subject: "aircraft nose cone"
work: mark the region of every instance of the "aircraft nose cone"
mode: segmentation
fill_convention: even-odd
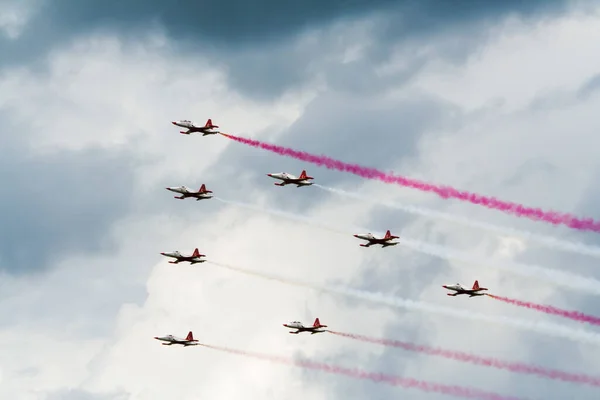
[[[172,121],[170,122],[174,125],[176,125],[176,121]]]

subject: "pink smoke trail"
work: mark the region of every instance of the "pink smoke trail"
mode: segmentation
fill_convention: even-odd
[[[422,381],[410,378],[405,378],[378,373],[370,372],[305,360],[296,360],[291,358],[252,352],[204,344],[200,345],[216,350],[229,353],[273,362],[283,364],[292,365],[307,369],[311,369],[358,379],[370,380],[377,383],[385,383],[395,386],[400,386],[409,389],[418,389],[427,392],[433,392],[458,397],[485,400],[524,400],[510,396],[505,396],[472,388]]]
[[[600,318],[582,313],[578,311],[572,311],[564,310],[551,306],[538,304],[489,294],[485,294],[488,296],[497,300],[498,300],[521,307],[532,309],[543,312],[547,314],[555,315],[567,318],[569,319],[594,325],[600,325]]]
[[[445,199],[452,198],[468,202],[534,220],[541,220],[556,225],[564,225],[574,229],[587,231],[600,232],[600,222],[596,221],[591,218],[579,218],[569,214],[555,211],[544,211],[538,208],[532,208],[516,203],[504,201],[495,198],[458,190],[448,186],[441,186],[427,183],[405,177],[383,172],[374,168],[361,166],[357,164],[346,163],[323,155],[316,155],[293,149],[235,136],[230,134],[220,133],[220,134],[238,142],[304,161],[328,168],[351,173],[369,179],[378,180],[387,183],[393,183],[427,192],[432,192]]]
[[[581,383],[600,387],[600,377],[596,377],[583,374],[576,374],[557,370],[549,369],[539,366],[516,362],[505,361],[487,357],[479,356],[463,352],[448,350],[394,340],[374,338],[355,334],[332,331],[327,331],[333,334],[364,342],[379,344],[390,347],[394,347],[409,351],[435,356],[439,356],[447,359],[500,369],[518,373],[535,375],[549,379],[575,383]]]

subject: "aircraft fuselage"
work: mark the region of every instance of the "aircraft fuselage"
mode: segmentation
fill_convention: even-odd
[[[291,174],[283,172],[281,173],[270,173],[266,175],[270,177],[282,181],[281,183],[275,183],[275,185],[280,186],[284,186],[294,184],[298,187],[305,186],[309,186],[314,184],[310,180],[312,177],[305,178],[304,176],[300,177],[297,177]]]
[[[175,261],[170,261],[170,263],[189,262],[192,264],[205,262],[206,260],[201,257],[205,257],[203,256],[184,256],[176,254],[170,253],[160,253],[161,255],[175,259]]]
[[[487,288],[475,289],[465,289],[456,285],[443,285],[442,287],[448,290],[451,290],[455,292],[453,293],[447,293],[448,296],[468,295],[469,297],[473,297],[482,296],[486,294],[480,292],[485,291],[488,289]]]
[[[309,327],[302,325],[300,322],[296,321],[295,322],[282,325],[287,328],[293,329],[296,331],[290,331],[289,333],[293,334],[297,334],[303,332],[309,332],[312,334],[325,332],[325,330],[319,330],[319,329],[328,327],[325,325],[321,325],[320,323],[316,323],[316,324],[312,326],[307,326]]]
[[[186,346],[196,345],[199,343],[196,340],[190,341],[184,339],[174,338],[174,339],[159,337],[155,337],[155,339],[160,341],[163,342],[162,345],[171,345],[176,344]]]
[[[180,133],[184,134],[188,134],[197,132],[199,133],[203,133],[203,136],[220,133],[219,131],[215,131],[211,129],[218,127],[214,125],[212,126],[198,126],[190,121],[172,121],[172,124],[183,128],[187,128],[187,131],[181,131]]]
[[[383,247],[393,246],[399,244],[399,242],[392,242],[393,238],[394,239],[398,237],[382,238],[376,238],[370,234],[355,234],[354,237],[364,240],[368,240],[368,243],[359,245],[365,247],[369,247],[373,245],[380,245]]]
[[[291,331],[288,333],[294,334],[298,334],[302,332],[310,332],[311,334],[322,333],[326,331],[324,330],[319,330],[320,327],[299,327],[284,325],[286,327],[293,329],[295,329],[295,331]]]
[[[193,191],[186,187],[168,187],[165,189],[172,192],[181,194],[182,195],[174,198],[180,199],[189,198],[196,198],[197,200],[208,199],[212,198],[213,196],[211,191]]]

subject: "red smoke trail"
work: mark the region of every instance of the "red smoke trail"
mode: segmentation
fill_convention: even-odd
[[[589,323],[593,325],[600,325],[600,318],[582,313],[578,311],[572,311],[564,310],[551,306],[537,304],[533,303],[489,294],[485,294],[488,296],[497,300],[498,300],[521,307],[537,310],[548,314],[560,316],[571,319],[576,321]]]
[[[556,225],[564,225],[574,229],[600,232],[600,223],[590,218],[581,219],[569,214],[553,211],[544,211],[538,208],[532,208],[516,203],[499,200],[495,198],[458,190],[448,186],[440,186],[423,182],[405,177],[383,172],[377,169],[343,162],[323,155],[316,155],[254,140],[238,137],[230,134],[222,133],[220,134],[238,142],[311,163],[331,169],[348,172],[365,178],[378,180],[387,183],[393,183],[427,192],[433,192],[444,199],[453,198],[512,214],[534,220],[541,220]]]
[[[501,395],[476,389],[452,385],[448,385],[388,375],[380,373],[375,373],[331,365],[323,363],[304,360],[296,360],[291,358],[258,353],[250,352],[218,346],[202,344],[203,346],[217,350],[230,353],[278,363],[297,366],[303,368],[316,370],[345,376],[358,379],[370,380],[377,383],[385,383],[395,386],[400,386],[408,389],[412,388],[428,392],[438,393],[465,398],[487,400],[524,400],[516,397]]]
[[[333,334],[365,342],[380,344],[386,346],[400,348],[404,350],[442,357],[448,359],[510,371],[516,373],[530,374],[555,380],[559,380],[576,383],[581,383],[600,387],[600,377],[596,377],[583,374],[577,374],[556,370],[548,369],[538,366],[522,363],[499,360],[492,358],[479,356],[463,352],[442,349],[393,340],[385,339],[372,338],[360,335],[331,331],[327,331]]]

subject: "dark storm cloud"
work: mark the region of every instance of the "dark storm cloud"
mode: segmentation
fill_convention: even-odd
[[[67,35],[79,33],[102,26],[131,29],[143,28],[157,20],[175,40],[187,39],[207,41],[216,41],[216,45],[238,47],[259,41],[276,41],[287,37],[305,28],[322,25],[336,19],[360,16],[372,11],[395,11],[394,17],[402,16],[402,24],[404,32],[435,29],[450,22],[476,19],[513,12],[528,15],[553,8],[566,2],[558,0],[532,0],[525,2],[518,0],[510,0],[499,2],[474,2],[470,0],[445,1],[441,0],[418,1],[378,0],[314,0],[286,2],[275,0],[260,0],[251,2],[236,0],[180,1],[176,2],[132,0],[125,2],[117,0],[108,0],[100,2],[85,2],[74,0],[57,0],[44,4],[32,26],[33,30],[37,22],[52,20],[60,32]]]
[[[323,73],[339,86],[360,86],[361,91],[380,84],[371,68],[389,55],[391,45],[399,41],[409,41],[415,37],[428,37],[446,29],[463,26],[465,22],[497,19],[509,13],[516,13],[533,18],[541,13],[560,10],[566,2],[562,0],[547,0],[488,2],[430,0],[426,1],[360,0],[344,0],[289,2],[262,0],[256,2],[238,1],[182,1],[178,3],[134,0],[125,2],[113,0],[93,3],[73,0],[57,0],[45,4],[28,24],[23,35],[18,40],[0,39],[0,51],[3,55],[2,64],[41,61],[47,52],[79,35],[96,30],[115,31],[130,38],[137,38],[142,31],[156,27],[163,28],[172,40],[172,45],[183,54],[202,54],[227,67],[232,86],[251,95],[272,97],[311,78],[316,71]],[[327,61],[330,56],[344,51],[355,39],[334,33],[327,38],[321,37],[318,46],[303,46],[289,39],[308,29],[325,27],[331,22],[343,20],[350,26],[353,18],[366,16],[376,12],[380,18],[369,53],[368,60],[343,66]],[[448,57],[465,56],[475,43],[481,42],[480,35],[470,32],[458,41],[444,46],[441,53]],[[411,61],[412,70],[417,69],[424,60]],[[414,73],[409,67],[398,80]]]
[[[56,0],[44,4],[30,21],[22,37],[17,40],[0,40],[0,50],[11,58],[3,58],[3,62],[36,60],[51,48],[81,34],[100,29],[115,31],[133,37],[150,27],[161,27],[178,44],[185,43],[184,47],[200,45],[205,51],[218,55],[226,51],[242,49],[251,46],[282,42],[301,30],[323,24],[335,19],[357,15],[393,4],[395,0],[332,0],[323,2],[314,0],[297,2],[282,2],[274,0],[262,0],[251,2],[236,0],[217,1],[213,0],[172,2],[132,0],[128,1],[110,0],[99,2],[91,2],[72,0]]]
[[[524,1],[520,0],[496,1],[483,1],[461,0],[448,1],[440,0],[424,0],[422,1],[404,1],[396,2],[395,8],[395,20],[390,19],[388,24],[382,27],[381,32],[387,37],[397,37],[401,35],[427,34],[437,30],[441,30],[449,26],[454,27],[467,21],[490,20],[497,20],[508,14],[517,14],[527,18],[534,17],[547,12],[561,12],[565,10],[569,2],[561,0],[536,0]]]
[[[10,135],[4,130],[3,137],[7,139],[0,142],[4,154],[0,159],[0,178],[6,191],[1,203],[0,218],[2,225],[0,232],[0,269],[15,274],[44,270],[53,261],[69,252],[77,253],[104,251],[112,245],[106,237],[107,232],[118,219],[130,210],[128,191],[133,182],[128,155],[104,150],[93,150],[78,152],[63,151],[52,155],[36,155],[29,153],[25,144],[15,141],[9,142]]]
[[[218,46],[226,46],[234,48],[242,47],[257,41],[279,41],[301,29],[322,24],[341,17],[350,17],[395,4],[396,0],[311,0],[287,2],[276,0],[259,0],[250,2],[238,0],[213,0],[166,2],[162,1],[131,0],[125,2],[118,0],[108,0],[100,2],[85,2],[74,0],[56,0],[46,5],[40,14],[41,18],[57,21],[69,32],[81,33],[91,28],[102,26],[131,29],[144,28],[152,21],[159,21],[173,38],[177,40],[185,39],[209,41]]]

